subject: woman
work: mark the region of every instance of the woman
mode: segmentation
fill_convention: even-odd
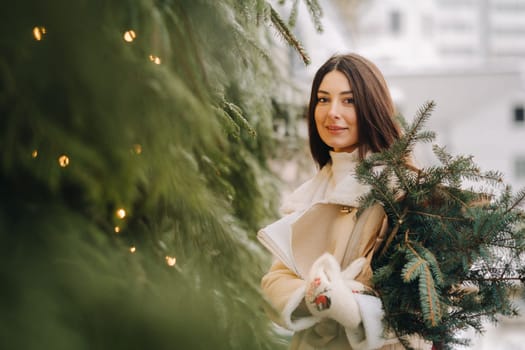
[[[281,209],[286,216],[258,232],[258,238],[277,258],[261,283],[263,293],[276,312],[274,321],[295,332],[291,344],[291,349],[404,349],[396,338],[390,339],[383,334],[381,301],[374,294],[370,281],[372,274],[370,264],[374,253],[379,246],[387,228],[386,215],[379,204],[367,209],[357,217],[358,199],[370,189],[357,182],[354,176],[357,164],[369,154],[387,149],[401,134],[393,118],[395,113],[393,102],[382,74],[373,63],[356,54],[333,56],[318,69],[313,81],[308,112],[309,139],[311,154],[321,170],[316,175],[293,192],[286,200]],[[416,348],[427,348],[425,344],[416,341],[411,344]]]

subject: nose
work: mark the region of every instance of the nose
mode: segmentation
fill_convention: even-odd
[[[328,112],[328,116],[334,118],[340,118],[341,116],[341,107],[338,101],[334,99],[335,100],[331,102],[330,107]]]

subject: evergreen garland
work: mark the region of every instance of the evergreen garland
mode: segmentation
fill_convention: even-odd
[[[371,186],[371,192],[362,198],[363,209],[377,202],[383,203],[391,228],[383,245],[373,260],[374,275],[373,282],[384,304],[386,325],[405,342],[404,335],[417,334],[432,342],[437,349],[452,349],[455,344],[467,344],[468,340],[459,338],[458,332],[471,327],[482,333],[485,321],[495,322],[498,315],[516,316],[517,312],[512,303],[512,294],[525,280],[523,264],[525,245],[525,215],[521,205],[525,198],[525,189],[513,195],[509,186],[505,187],[499,172],[481,172],[471,157],[450,155],[444,148],[434,146],[434,151],[441,164],[418,169],[409,160],[416,143],[433,141],[434,134],[423,129],[434,107],[434,102],[428,102],[420,109],[411,125],[402,122],[405,134],[387,150],[364,159],[356,171],[360,181]]]

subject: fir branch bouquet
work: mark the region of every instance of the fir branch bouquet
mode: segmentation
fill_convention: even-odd
[[[384,304],[386,328],[394,333],[408,346],[404,339],[406,335],[416,334],[432,342],[437,349],[449,349],[455,344],[468,344],[469,340],[460,338],[458,332],[471,327],[482,333],[484,321],[496,322],[498,315],[514,316],[518,313],[512,302],[512,294],[525,280],[525,270],[522,266],[525,244],[525,215],[521,205],[525,197],[525,189],[513,195],[511,188],[503,183],[502,176],[497,172],[482,172],[470,156],[452,156],[443,148],[434,145],[433,150],[441,164],[424,168],[415,168],[409,160],[416,142],[433,142],[435,133],[422,130],[434,107],[434,102],[428,102],[420,109],[411,125],[401,120],[404,131],[403,136],[387,150],[373,155],[363,161],[357,170],[358,181],[371,186],[371,191],[361,199],[362,209],[378,202],[382,203],[389,219],[390,232],[372,262],[374,271],[373,282]]]

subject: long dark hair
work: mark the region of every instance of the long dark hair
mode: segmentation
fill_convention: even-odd
[[[388,148],[400,135],[400,128],[394,120],[395,112],[394,105],[383,75],[373,63],[358,54],[334,55],[329,59],[318,69],[313,80],[308,111],[308,121],[310,150],[314,159],[318,164],[320,168],[330,161],[329,151],[332,149],[322,141],[319,135],[314,118],[317,101],[317,94],[320,84],[327,73],[336,70],[344,74],[348,80],[353,93],[357,118],[358,132],[358,150],[360,159],[363,159],[368,151],[377,152]]]

